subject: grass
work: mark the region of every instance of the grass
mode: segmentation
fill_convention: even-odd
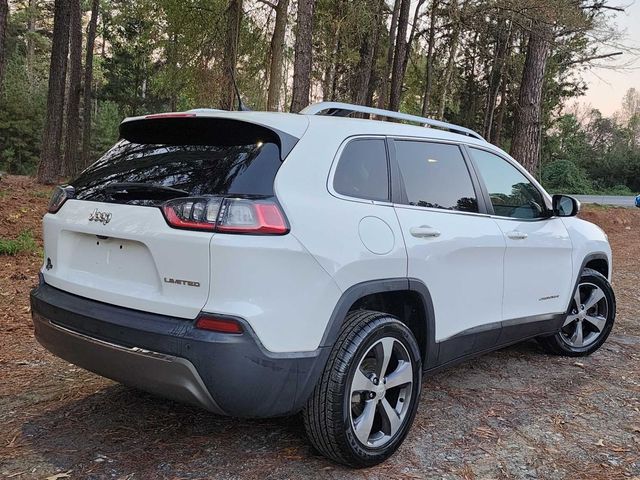
[[[39,248],[30,230],[26,230],[21,232],[16,239],[10,239],[0,238],[0,255],[15,255],[22,252],[34,252]]]
[[[35,197],[42,198],[49,198],[51,195],[51,190],[35,190],[33,193],[34,198]]]

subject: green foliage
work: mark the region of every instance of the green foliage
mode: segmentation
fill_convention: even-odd
[[[0,237],[0,255],[15,255],[24,252],[33,252],[37,250],[37,245],[31,230],[26,230],[21,232],[16,239],[7,239]]]
[[[26,71],[25,58],[15,50],[8,61],[5,80],[0,98],[0,169],[14,174],[33,174],[37,168],[46,101],[46,79],[34,76],[30,81]]]
[[[547,133],[543,143],[543,159],[542,176],[543,184],[552,191],[568,193],[596,193],[622,195],[631,195],[640,190],[640,146],[635,140],[635,115],[630,115],[627,124],[611,118],[604,118],[597,110],[590,112],[583,122],[579,123],[574,115],[564,115],[559,117],[551,129]]]
[[[91,161],[95,160],[99,157],[117,141],[119,135],[118,130],[119,125],[122,119],[118,104],[112,101],[103,101],[98,103],[97,115],[96,115],[92,126],[91,149]]]
[[[580,79],[581,59],[601,53],[596,26],[600,14],[561,0],[541,3],[528,2],[515,12],[509,5],[495,0],[411,2],[407,36],[412,34],[402,87],[401,110],[421,114],[426,88],[427,56],[430,33],[434,33],[428,115],[439,116],[441,102],[444,108],[442,119],[476,129],[507,151],[510,146],[531,21],[553,14],[553,23],[566,33],[555,38],[544,81],[541,178],[550,190],[572,192],[640,192],[640,93],[632,88],[624,97],[620,115],[612,120],[593,111],[585,120],[561,113],[563,104],[585,92],[585,83]],[[219,84],[229,73],[222,71],[228,0],[101,0],[93,72],[91,159],[96,159],[118,139],[118,126],[123,117],[165,111],[217,106]],[[353,102],[364,98],[377,104],[383,85],[389,86],[390,67],[387,50],[392,41],[389,30],[394,2],[390,0],[316,0],[313,35],[312,98]],[[4,83],[0,89],[0,170],[20,174],[33,174],[38,164],[46,103],[51,42],[53,1],[36,1],[31,9],[27,0],[13,1],[7,38],[7,65]],[[244,1],[239,37],[236,80],[246,105],[256,110],[265,109],[269,74],[270,43],[274,22],[274,1]],[[283,65],[286,76],[281,108],[290,104],[297,1],[291,1]],[[373,58],[369,86],[362,72]],[[82,1],[84,27],[91,2]],[[32,18],[35,29],[27,28]]]
[[[604,195],[632,196],[636,194],[627,186],[625,185],[618,185],[603,189],[598,192]]]
[[[591,193],[592,189],[592,185],[585,172],[570,160],[556,160],[543,167],[542,176],[542,184],[550,193],[581,194]]]

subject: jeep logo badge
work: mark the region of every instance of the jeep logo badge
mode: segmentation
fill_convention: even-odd
[[[100,212],[97,208],[92,212],[90,214],[88,220],[90,221],[94,221],[99,222],[105,225],[111,221],[112,215],[110,212]]]

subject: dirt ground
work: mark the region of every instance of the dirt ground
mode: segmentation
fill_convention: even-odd
[[[0,257],[0,478],[111,478],[134,479],[163,478],[333,478],[556,479],[640,479],[640,210],[590,207],[581,215],[606,229],[613,247],[615,260],[614,282],[618,303],[617,323],[607,343],[593,356],[578,360],[545,355],[533,341],[489,354],[425,378],[418,416],[403,446],[387,463],[374,468],[354,472],[327,461],[309,446],[299,417],[254,421],[218,417],[201,410],[160,399],[114,383],[70,365],[46,352],[33,338],[28,299],[29,290],[36,284],[42,251]],[[48,200],[48,190],[24,177],[6,177],[0,181],[0,237],[13,238],[26,229],[32,230],[40,245],[40,220]]]

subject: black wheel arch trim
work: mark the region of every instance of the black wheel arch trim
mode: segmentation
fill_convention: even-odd
[[[571,303],[579,284],[582,273],[586,267],[588,263],[594,260],[604,260],[607,264],[608,269],[608,273],[605,277],[608,282],[611,272],[611,266],[609,258],[604,252],[594,252],[585,256],[583,260],[574,283],[569,300],[567,306],[566,311],[568,311],[571,306]]]
[[[415,292],[421,300],[425,315],[425,331],[426,345],[421,345],[426,353],[426,358],[423,359],[423,368],[436,362],[438,355],[438,345],[435,341],[435,318],[433,304],[429,290],[422,281],[412,278],[404,277],[400,278],[390,278],[367,281],[356,284],[345,290],[336,304],[318,348],[332,347],[338,337],[341,328],[349,310],[358,300],[366,296],[378,293],[405,291]]]

